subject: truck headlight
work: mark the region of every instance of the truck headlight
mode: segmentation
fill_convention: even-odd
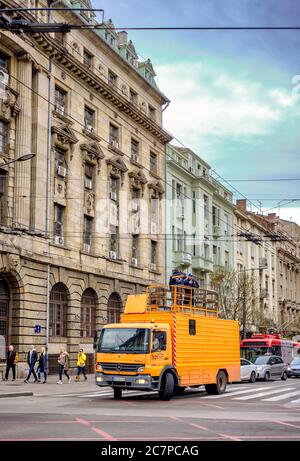
[[[103,382],[104,380],[104,378],[100,376],[97,376],[96,379],[97,382]]]
[[[138,378],[137,380],[136,378],[136,384],[146,384],[148,382],[147,379],[142,378]]]
[[[144,368],[145,370],[144,366],[142,366],[138,368],[137,371],[140,372],[144,372]]]

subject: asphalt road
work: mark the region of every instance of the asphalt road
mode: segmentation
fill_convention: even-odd
[[[239,383],[228,386],[226,394],[218,396],[208,396],[203,388],[186,390],[184,394],[166,402],[160,401],[155,393],[124,392],[124,397],[119,401],[113,400],[111,388],[99,389],[90,382],[86,385],[79,383],[61,386],[51,384],[35,387],[36,391],[34,396],[7,398],[0,399],[0,441],[7,440],[15,441],[20,440],[92,440],[119,441],[142,440],[169,441],[232,440],[236,441],[253,440],[300,440],[300,379],[289,379],[285,381],[257,382],[255,384]],[[35,385],[20,385],[18,389],[32,389]]]

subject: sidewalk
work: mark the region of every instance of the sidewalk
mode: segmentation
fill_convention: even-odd
[[[12,381],[10,376],[9,381],[0,381],[0,399],[5,397],[32,396],[42,396],[65,393],[93,392],[93,391],[97,390],[94,379],[94,374],[87,375],[88,378],[85,382],[82,375],[79,377],[81,378],[80,382],[76,382],[75,375],[71,375],[71,383],[68,384],[67,379],[64,375],[63,380],[63,385],[57,385],[58,375],[53,374],[47,377],[47,384],[37,383],[33,383],[33,376],[27,385],[22,378],[15,381]]]

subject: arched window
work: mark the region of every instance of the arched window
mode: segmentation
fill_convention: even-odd
[[[9,293],[9,289],[7,284],[4,280],[0,278],[0,334],[1,344],[3,344],[7,347],[8,335],[8,331],[9,311],[9,302],[10,298]]]
[[[82,295],[81,306],[81,318],[80,337],[93,337],[96,329],[96,308],[98,299],[96,294],[94,290],[90,289],[86,289]]]
[[[120,317],[122,309],[122,302],[121,298],[118,293],[112,293],[109,298],[108,301],[107,313],[108,323],[117,323],[120,321]]]
[[[49,329],[50,327],[49,335],[53,337],[54,336],[67,336],[67,319],[68,299],[68,295],[67,288],[61,283],[57,283],[52,289],[50,295],[50,316]]]

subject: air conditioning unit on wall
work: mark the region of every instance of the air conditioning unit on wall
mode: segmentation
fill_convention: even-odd
[[[58,245],[64,245],[64,238],[60,236],[55,236],[55,243]]]

